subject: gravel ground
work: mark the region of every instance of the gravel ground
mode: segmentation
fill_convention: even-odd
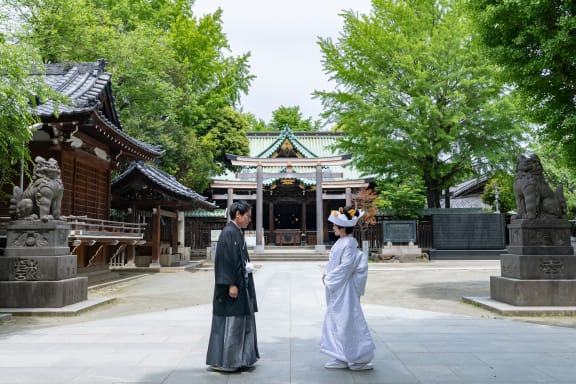
[[[426,263],[371,263],[366,294],[362,299],[364,303],[424,310],[485,318],[505,318],[515,320],[576,328],[576,317],[511,317],[499,315],[482,308],[462,302],[461,298],[465,296],[489,297],[489,280],[491,275],[500,275],[499,261],[435,261]],[[164,272],[143,275],[133,274],[124,274],[118,277],[125,280],[109,285],[100,280],[101,285],[90,288],[89,297],[116,297],[115,301],[72,317],[16,317],[0,323],[0,333],[8,333],[18,330],[98,320],[108,318],[211,303],[213,287],[213,271],[208,264],[203,267],[189,270],[180,268],[168,269]],[[318,274],[320,278],[324,264],[318,261]]]

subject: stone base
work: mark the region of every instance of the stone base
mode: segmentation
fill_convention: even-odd
[[[25,308],[60,308],[64,306],[73,304],[87,299],[87,294],[88,278],[84,277],[77,277],[58,281],[0,281],[0,307]]]
[[[524,280],[506,277],[496,276],[490,276],[490,295],[491,299],[495,300],[516,306],[576,306],[576,280]]]
[[[570,234],[571,225],[567,220],[559,219],[540,219],[536,220],[512,220],[508,226],[510,241],[508,248],[509,254],[528,255],[573,255],[574,253],[571,245]]]
[[[17,256],[21,257],[34,256],[58,256],[70,254],[70,249],[68,245],[68,239],[69,227],[66,222],[57,220],[45,222],[19,220],[8,223],[7,232],[6,247],[4,251],[5,256]]]
[[[516,306],[494,300],[488,297],[462,297],[462,301],[466,303],[475,305],[499,314],[507,316],[528,316],[532,317],[549,316],[576,316],[576,306]]]
[[[34,281],[50,281],[61,280],[75,277],[77,273],[77,258],[74,254],[64,256],[38,256],[16,257],[6,256],[0,257],[0,281],[19,281],[23,280]]]
[[[576,257],[573,255],[525,255],[503,254],[501,257],[501,276],[511,278],[523,280],[563,280],[576,279]]]
[[[77,303],[57,308],[16,308],[0,307],[0,312],[8,313],[13,317],[17,316],[22,317],[26,316],[33,317],[69,317],[76,316],[82,313],[103,305],[114,302],[116,299],[113,297],[94,297]]]
[[[383,259],[387,260],[393,258],[402,262],[415,262],[421,259],[422,253],[422,249],[416,246],[412,242],[408,245],[393,245],[389,243],[382,248],[380,253]]]

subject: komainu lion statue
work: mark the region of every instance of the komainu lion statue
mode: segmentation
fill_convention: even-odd
[[[39,156],[35,158],[35,165],[31,182],[23,192],[20,187],[14,187],[13,194],[10,204],[10,214],[12,219],[49,221],[50,220],[59,219],[63,192],[63,185],[60,176],[61,172],[58,164],[56,160],[52,158],[46,161],[43,157]]]
[[[516,219],[532,219],[563,218],[566,213],[566,202],[564,197],[562,184],[553,192],[546,182],[543,173],[542,163],[537,155],[532,154],[526,156],[522,155],[518,157],[514,182],[514,190],[517,207],[517,212]]]

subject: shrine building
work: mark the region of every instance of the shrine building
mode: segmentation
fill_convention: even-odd
[[[327,218],[331,210],[341,207],[355,204],[355,196],[358,190],[369,186],[371,178],[362,177],[360,173],[350,165],[351,154],[340,154],[334,151],[333,146],[342,134],[337,132],[294,132],[287,127],[279,132],[248,132],[249,156],[227,155],[233,165],[238,167],[239,172],[230,172],[211,180],[211,198],[223,209],[238,200],[247,200],[253,207],[251,229],[255,237],[255,252],[261,252],[266,245],[286,246],[301,245],[311,245],[319,252],[323,252],[326,244],[331,244],[335,239],[327,224]]]

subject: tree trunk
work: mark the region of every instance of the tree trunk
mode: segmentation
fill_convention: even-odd
[[[430,208],[441,208],[440,202],[441,198],[441,191],[436,188],[431,188],[427,186],[426,189],[427,203],[427,207]]]
[[[447,188],[444,193],[444,208],[450,208],[450,195],[449,188]]]

